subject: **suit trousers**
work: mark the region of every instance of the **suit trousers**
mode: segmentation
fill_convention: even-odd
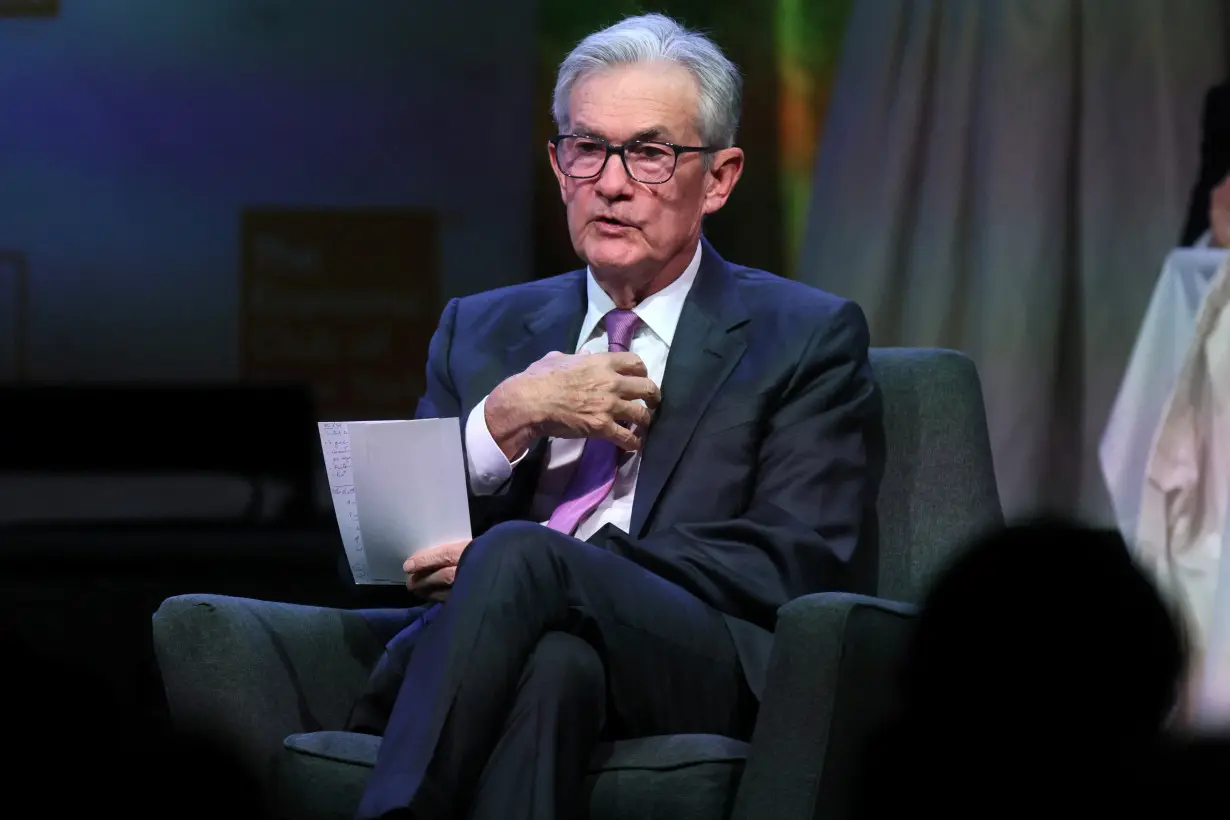
[[[704,733],[747,739],[755,719],[756,699],[747,686],[728,628],[720,614],[697,598],[627,559],[532,522],[507,522],[476,538],[464,553],[448,602],[425,610],[392,642],[373,679],[372,699],[396,682],[378,759],[357,814],[360,819],[390,817],[525,820],[572,820],[588,815],[584,781],[599,741],[669,734]]]

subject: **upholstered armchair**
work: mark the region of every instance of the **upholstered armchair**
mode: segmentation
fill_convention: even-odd
[[[604,746],[591,764],[591,816],[597,820],[725,820],[805,820],[847,816],[847,790],[863,744],[893,701],[893,662],[909,630],[911,608],[937,564],[976,532],[1002,522],[979,379],[973,363],[958,352],[927,349],[875,349],[871,361],[884,398],[887,462],[879,503],[878,598],[836,593],[808,595],[782,607],[760,713],[751,743],[716,736],[692,735],[640,738]],[[177,727],[211,732],[265,781],[279,817],[351,818],[379,748],[379,738],[339,731],[398,620],[395,612],[334,610],[201,594],[168,598],[154,617],[154,641],[171,714]]]

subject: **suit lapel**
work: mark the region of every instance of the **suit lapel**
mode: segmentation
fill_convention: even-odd
[[[702,237],[703,248],[700,269],[683,308],[668,358],[662,385],[662,401],[646,439],[638,474],[630,530],[633,537],[640,537],[661,494],[703,414],[719,388],[742,357],[746,344],[740,328],[748,319],[738,295],[736,284],[727,264]]]

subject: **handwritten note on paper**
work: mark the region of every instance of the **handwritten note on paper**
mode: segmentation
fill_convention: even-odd
[[[355,491],[352,476],[352,457],[348,431],[346,422],[323,422],[318,425],[331,495],[347,559],[356,585],[371,583],[355,499]]]
[[[354,579],[357,584],[404,584],[406,579],[402,566],[405,560],[420,549],[471,538],[469,506],[458,418],[402,421],[322,422],[319,426],[323,454],[336,517]]]

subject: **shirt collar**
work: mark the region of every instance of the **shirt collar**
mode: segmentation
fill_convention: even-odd
[[[685,301],[698,273],[702,254],[702,246],[698,242],[693,258],[680,276],[664,288],[648,297],[632,310],[641,319],[642,325],[670,347]],[[604,316],[615,307],[613,300],[601,287],[587,267],[587,312],[581,328],[578,349],[595,335]]]

